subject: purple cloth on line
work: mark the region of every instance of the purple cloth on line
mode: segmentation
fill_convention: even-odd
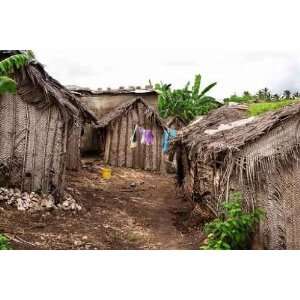
[[[145,130],[144,134],[145,136],[145,144],[148,145],[152,145],[153,143],[154,138],[153,134],[151,130]]]

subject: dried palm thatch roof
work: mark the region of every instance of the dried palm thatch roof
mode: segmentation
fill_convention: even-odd
[[[251,122],[244,122],[239,125],[237,121],[237,126],[233,126],[226,129],[217,131],[212,134],[206,133],[198,135],[196,130],[190,130],[188,134],[184,132],[181,137],[182,141],[187,145],[190,151],[190,156],[197,152],[198,156],[200,153],[203,160],[205,160],[213,155],[230,151],[231,153],[239,151],[242,147],[256,141],[271,130],[297,115],[300,114],[300,103],[284,107],[286,108],[280,110],[269,112],[260,117],[249,120]],[[209,124],[208,120],[204,121],[204,123]]]
[[[221,201],[225,192],[228,199],[229,183],[233,175],[237,179],[239,184],[242,189],[250,187],[252,191],[263,189],[265,184],[266,180],[272,180],[272,176],[277,173],[279,177],[283,170],[291,170],[300,157],[300,132],[299,130],[300,102],[285,107],[279,110],[269,112],[259,117],[250,119],[245,119],[233,122],[227,128],[223,129],[219,125],[213,133],[204,129],[202,125],[210,124],[206,117],[197,127],[201,128],[200,133],[194,128],[182,133],[180,137],[177,139],[177,143],[183,143],[188,154],[189,160],[218,169],[217,191],[216,198],[218,204]],[[254,207],[254,201],[247,203],[248,207]]]
[[[42,64],[35,59],[18,71],[13,75],[17,80],[18,92],[24,96],[24,100],[37,106],[42,109],[53,103],[58,106],[65,120],[69,117],[74,118],[80,114],[86,121],[96,122],[97,120],[94,114],[83,104],[66,88],[46,72]],[[30,80],[33,85],[39,88],[43,91],[45,97],[39,98],[40,97],[35,98],[27,97],[25,96],[30,92],[26,86],[27,80]],[[18,50],[0,50],[0,61],[15,54],[21,53],[24,51]]]
[[[222,124],[227,124],[241,119],[246,118],[247,114],[248,107],[245,105],[225,105],[212,111],[205,116],[198,119],[188,125],[178,132],[178,136],[174,141],[173,143],[180,142],[189,148],[193,148],[199,144],[198,141],[203,137],[205,130],[210,129],[216,129]]]
[[[173,125],[173,126],[178,127],[177,129],[181,128],[187,125],[186,121],[185,121],[179,116],[174,116],[167,118],[166,121],[167,126],[169,127]]]
[[[110,124],[113,121],[117,119],[128,112],[133,106],[134,105],[138,103],[142,103],[147,109],[146,110],[146,117],[147,119],[151,119],[155,121],[157,125],[163,128],[167,128],[164,122],[155,110],[147,104],[143,98],[137,97],[139,98],[134,98],[128,101],[123,103],[104,115],[98,120],[97,125],[94,126],[97,128],[103,128]]]

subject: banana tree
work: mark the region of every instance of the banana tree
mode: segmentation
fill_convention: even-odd
[[[201,89],[201,75],[199,74],[195,76],[194,82],[192,87],[190,89],[190,83],[188,82],[183,89],[177,89],[171,90],[171,85],[161,83],[155,85],[155,89],[159,96],[158,104],[158,108],[160,115],[164,118],[171,116],[179,116],[183,119],[188,122],[195,118],[196,116],[206,114],[212,109],[217,108],[219,105],[213,97],[207,96],[207,94],[217,83],[215,82],[209,85],[202,90]]]
[[[25,65],[29,63],[34,57],[32,51],[24,51],[24,52],[17,54],[11,56],[1,61],[0,62],[0,95],[6,93],[15,93],[16,91],[16,83],[13,79],[9,77],[13,72],[21,68]]]

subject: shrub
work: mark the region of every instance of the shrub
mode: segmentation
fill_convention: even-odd
[[[223,205],[223,212],[221,217],[205,225],[204,230],[207,235],[207,243],[199,249],[205,250],[231,250],[246,249],[250,247],[251,237],[254,231],[255,225],[258,224],[263,215],[263,211],[256,209],[251,213],[244,212],[241,206],[241,197],[240,193],[234,193],[229,202]]]
[[[0,250],[10,250],[11,248],[8,238],[2,234],[0,234]]]

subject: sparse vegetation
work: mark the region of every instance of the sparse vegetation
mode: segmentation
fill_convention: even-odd
[[[299,98],[299,92],[296,92],[293,94],[288,90],[283,91],[282,95],[276,94],[278,93],[272,94],[272,92],[267,88],[263,88],[253,95],[249,92],[245,90],[241,96],[239,96],[235,94],[231,95],[229,98],[225,98],[224,101],[225,103],[232,102],[247,104],[252,103],[263,103],[267,102],[267,103],[271,102],[271,103],[279,101],[288,100],[294,100],[298,98]]]
[[[298,102],[300,100],[283,100],[281,101],[273,102],[253,103],[249,104],[249,106],[248,111],[250,116],[256,116],[260,115],[269,111],[273,111]]]
[[[252,235],[256,224],[258,224],[263,215],[263,211],[256,209],[251,213],[244,212],[241,205],[241,193],[233,193],[229,202],[223,205],[224,210],[222,216],[209,223],[205,226],[204,230],[207,235],[207,243],[199,249],[205,250],[232,250],[245,249],[249,248],[251,240],[251,235]]]

